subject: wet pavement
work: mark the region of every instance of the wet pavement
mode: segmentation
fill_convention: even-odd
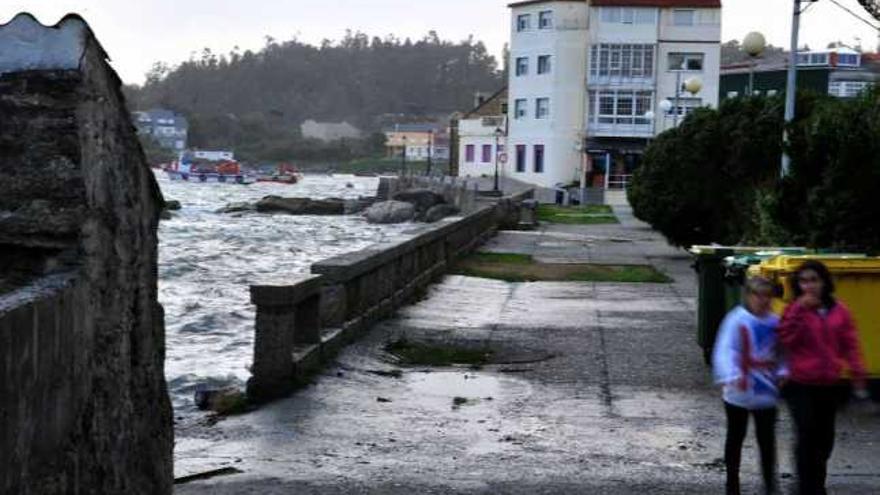
[[[243,473],[177,486],[178,494],[371,493],[484,493],[488,494],[595,493],[707,494],[723,492],[722,450],[724,426],[720,395],[713,387],[694,337],[695,286],[687,255],[667,246],[660,237],[619,208],[620,225],[546,226],[535,232],[502,232],[483,249],[527,253],[542,261],[652,264],[676,280],[672,284],[514,283],[449,275],[421,301],[381,324],[341,353],[337,361],[298,394],[247,415],[227,419],[214,426],[191,426],[178,432],[176,456],[177,476],[231,465]],[[880,438],[880,415],[866,406],[851,409],[841,417],[830,477],[831,493],[877,493],[880,489],[880,464],[876,460]],[[398,369],[383,351],[384,344],[399,337],[494,349],[493,363],[478,370],[463,368],[403,368],[399,378],[380,372]],[[779,425],[779,449],[783,486],[791,483],[790,421],[784,412]],[[746,443],[743,465],[744,493],[758,493],[756,449],[751,436]]]

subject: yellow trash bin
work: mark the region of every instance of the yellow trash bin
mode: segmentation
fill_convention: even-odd
[[[880,378],[880,257],[868,257],[861,255],[807,255],[793,256],[783,255],[766,260],[749,268],[749,274],[762,276],[783,286],[784,292],[782,298],[774,301],[774,311],[781,315],[785,307],[793,298],[790,276],[804,262],[811,259],[820,261],[826,265],[831,273],[835,283],[835,295],[850,309],[856,324],[867,369],[872,378]]]

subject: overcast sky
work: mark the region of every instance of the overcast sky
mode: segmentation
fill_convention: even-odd
[[[243,49],[260,49],[267,35],[280,41],[294,37],[315,44],[326,38],[339,40],[347,28],[381,36],[392,33],[400,37],[419,38],[430,30],[436,30],[442,38],[460,40],[470,35],[485,42],[491,52],[498,56],[509,36],[507,1],[497,0],[0,0],[0,23],[5,23],[19,11],[29,11],[46,24],[53,24],[67,12],[77,12],[89,22],[112,59],[114,66],[127,83],[142,83],[145,73],[156,60],[175,64],[208,46],[215,52],[226,53],[236,45]],[[751,30],[761,30],[773,45],[788,46],[792,0],[723,0],[723,40],[740,39]],[[821,0],[809,8],[803,19],[801,40],[813,48],[826,46],[828,42],[839,40],[852,45],[858,38],[866,49],[873,50],[877,45],[877,31],[853,18],[828,0]],[[837,0],[866,18],[870,19],[855,0]]]

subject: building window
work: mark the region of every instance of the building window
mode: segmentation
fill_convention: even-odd
[[[553,25],[553,12],[548,10],[549,11],[541,11],[539,14],[539,29],[552,29]]]
[[[517,31],[520,32],[526,31],[530,29],[530,25],[531,15],[529,14],[522,14],[517,16]]]
[[[484,163],[490,163],[492,160],[491,153],[492,155],[492,145],[488,144],[482,145],[481,161]]]
[[[521,119],[527,116],[527,99],[515,99],[514,118],[517,119]]]
[[[867,81],[831,81],[829,84],[828,93],[833,96],[846,98],[858,96],[862,92],[869,88],[872,84]]]
[[[473,163],[475,159],[475,145],[469,144],[465,146],[465,159],[466,163]]]
[[[550,98],[536,98],[536,104],[535,119],[543,119],[549,117],[550,113]]]
[[[668,58],[668,71],[693,71],[698,72],[703,70],[704,54],[702,53],[669,53]]]
[[[517,172],[526,172],[526,145],[516,145],[516,151],[515,164]]]
[[[528,74],[528,57],[517,57],[515,64],[515,72],[516,76],[523,76]]]
[[[668,97],[669,101],[673,103],[673,106],[667,114],[667,118],[677,114],[681,117],[688,115],[694,110],[703,106],[701,98],[683,97],[679,97],[677,103],[675,97]]]
[[[591,52],[590,73],[591,77],[599,77],[627,79],[649,79],[653,77],[654,65],[654,45],[648,44],[603,44],[592,45]]]
[[[602,23],[625,24],[656,24],[656,8],[615,7],[602,7],[600,17]]]
[[[501,104],[501,113],[502,115],[506,115],[508,112],[509,107],[507,102]]]
[[[860,66],[859,55],[857,54],[837,54],[837,62],[839,66],[852,66],[856,67]]]
[[[551,55],[540,55],[537,60],[538,61],[537,66],[537,74],[545,74],[550,73],[551,69]]]
[[[534,173],[544,173],[544,145],[534,145]]]
[[[589,123],[596,125],[640,125],[647,126],[653,122],[647,114],[652,111],[654,95],[651,91],[611,90],[594,91],[589,91]]]
[[[695,11],[688,9],[674,9],[672,14],[673,25],[680,26],[693,26],[695,23]]]

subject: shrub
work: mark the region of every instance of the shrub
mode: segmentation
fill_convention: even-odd
[[[718,110],[701,108],[688,115],[678,127],[662,133],[647,148],[642,165],[635,173],[629,192],[629,198],[636,216],[646,221],[663,234],[672,245],[681,246],[714,242],[726,244],[738,243],[754,228],[754,216],[757,191],[774,181],[781,151],[782,113],[782,99],[745,98],[725,101]]]
[[[818,248],[827,248],[844,251],[875,252],[880,248],[880,203],[877,199],[880,187],[880,90],[876,89],[853,99],[822,99],[811,108],[809,117],[798,122],[791,130],[792,172],[776,186],[766,208],[785,231],[786,240]]]

